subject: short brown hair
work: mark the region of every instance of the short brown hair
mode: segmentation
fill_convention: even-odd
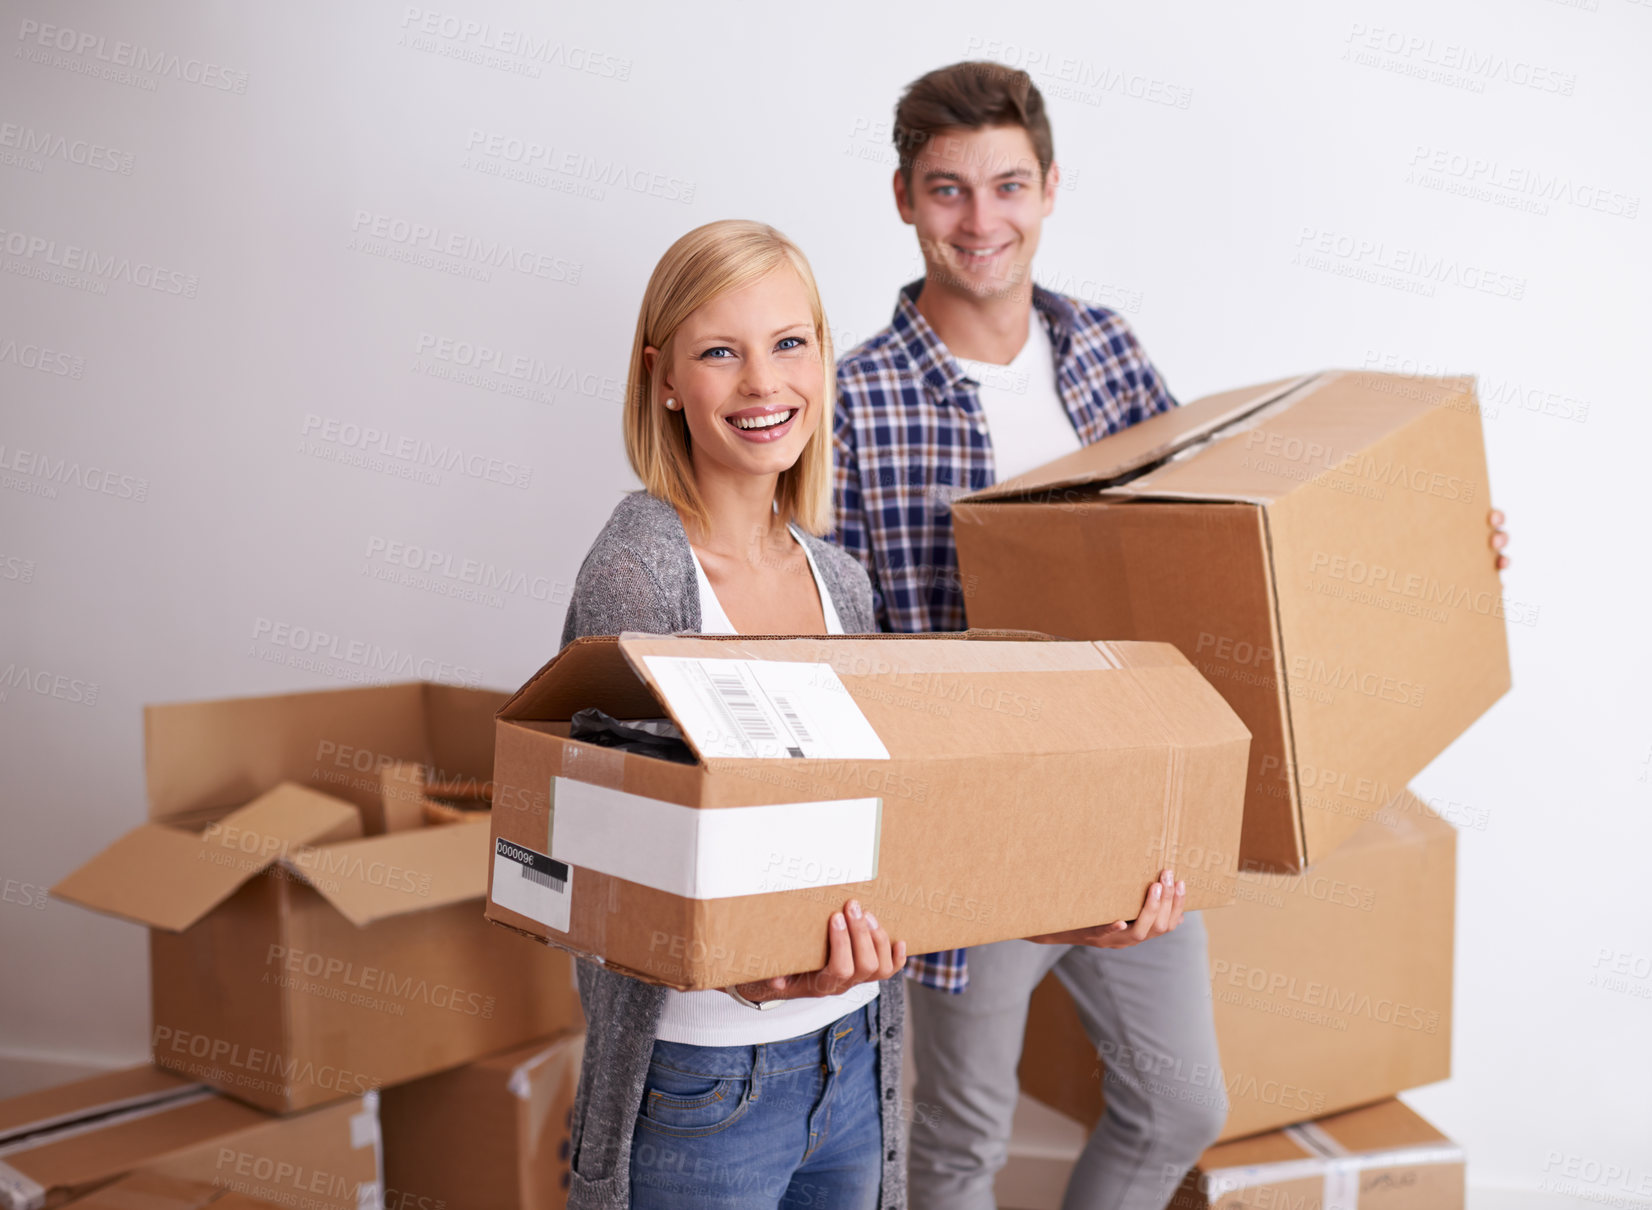
[[[1038,159],[1042,184],[1053,161],[1053,140],[1042,96],[1027,72],[990,61],[975,60],[958,63],[929,72],[907,86],[896,106],[893,137],[903,178],[909,190],[915,157],[936,133],[949,128],[978,129],[991,126],[1016,125],[1026,130]]]
[[[700,226],[678,239],[660,259],[649,280],[640,309],[629,365],[623,424],[628,461],[646,490],[703,525],[708,516],[694,477],[687,422],[683,411],[663,408],[660,383],[668,368],[676,331],[694,310],[711,300],[755,282],[782,265],[789,265],[801,280],[809,300],[816,344],[823,365],[822,406],[814,431],[795,464],[780,474],[775,497],[780,517],[817,536],[831,526],[832,434],[836,377],[831,333],[810,264],[796,244],[770,225],[744,220],[719,220]],[[648,370],[644,351],[650,346],[658,350],[653,373]]]

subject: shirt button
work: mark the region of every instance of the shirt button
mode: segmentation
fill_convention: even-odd
[[[885,1029],[885,1037],[892,1040],[895,1036],[895,1030],[892,1026]]]
[[[895,1095],[894,1089],[886,1089],[885,1094],[885,1099],[893,1099]]]
[[[891,1149],[887,1154],[887,1159],[890,1161],[895,1161],[897,1152]]]

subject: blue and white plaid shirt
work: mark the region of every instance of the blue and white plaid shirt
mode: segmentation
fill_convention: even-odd
[[[976,381],[968,377],[916,306],[922,280],[903,287],[890,326],[838,360],[838,399],[834,422],[836,541],[868,568],[880,629],[899,632],[949,631],[965,628],[965,586],[960,582],[949,505],[956,496],[991,486],[996,480],[993,448]],[[1032,302],[1047,330],[1055,356],[1058,392],[1080,441],[1087,445],[1176,404],[1122,316],[1036,287]],[[929,985],[959,993],[967,986],[966,949],[912,957],[907,974]]]

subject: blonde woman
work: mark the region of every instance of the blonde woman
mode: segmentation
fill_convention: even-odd
[[[649,632],[828,634],[875,631],[871,586],[859,562],[816,537],[830,526],[834,364],[828,329],[811,268],[798,248],[772,227],[724,220],[691,231],[667,250],[648,283],[633,343],[624,421],[627,455],[646,490],[626,496],[598,536],[577,577],[563,636]],[[904,1205],[904,1153],[897,1117],[905,950],[852,900],[827,923],[828,961],[818,972],[709,991],[672,992],[581,961],[579,979],[588,1032],[572,1132],[572,1210],[804,1207],[861,1210]]]

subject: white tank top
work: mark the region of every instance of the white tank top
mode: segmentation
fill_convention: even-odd
[[[816,1031],[878,997],[879,983],[869,981],[838,995],[785,1001],[775,1008],[759,1011],[740,1004],[720,990],[669,991],[656,1035],[661,1040],[707,1046],[753,1045],[783,1040]],[[694,562],[701,612],[701,634],[736,634],[695,553]],[[844,634],[837,611],[810,550],[795,527],[788,527],[804,552],[819,595],[828,634]]]

